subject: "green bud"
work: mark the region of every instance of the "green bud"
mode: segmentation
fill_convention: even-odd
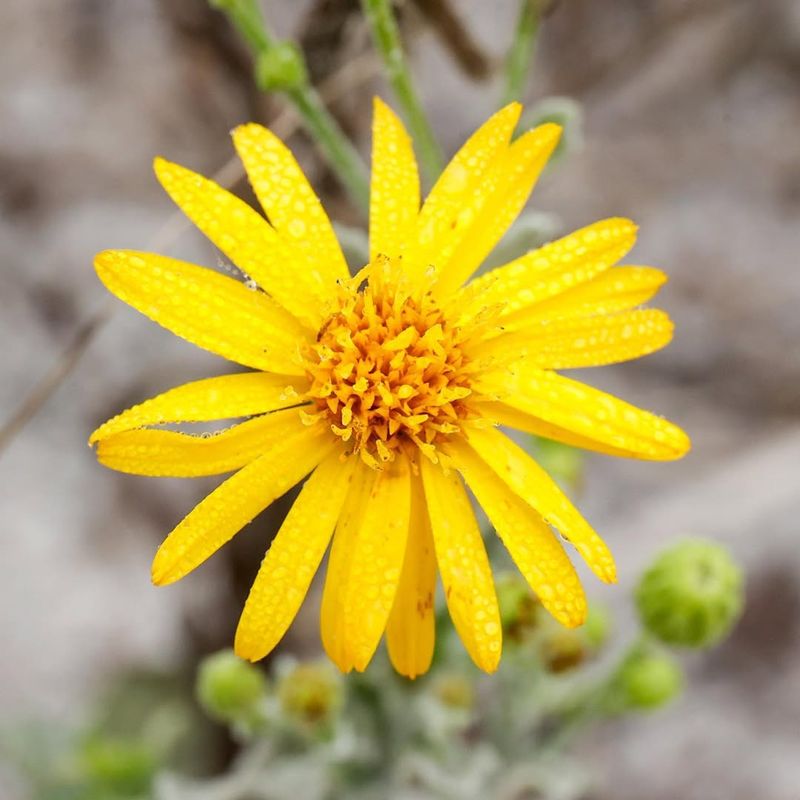
[[[636,650],[627,657],[619,669],[614,682],[614,688],[620,710],[629,709],[654,710],[667,704],[681,693],[683,685],[683,672],[677,662],[668,654],[647,649]]]
[[[92,786],[118,796],[142,796],[149,795],[149,790],[158,765],[152,751],[140,742],[119,738],[93,737],[84,743],[80,756],[81,765],[86,778]]]
[[[722,546],[712,542],[700,540],[687,540],[676,545],[659,556],[642,577],[636,591],[636,601],[641,619],[645,628],[664,643],[689,647],[709,647],[724,638],[740,615],[743,605],[743,580],[741,570]]]
[[[306,729],[326,728],[337,715],[343,703],[343,690],[341,677],[326,661],[313,663],[300,663],[293,666],[280,678],[277,691],[281,708],[285,716]]]
[[[594,603],[589,605],[587,617],[585,622],[581,629],[585,639],[586,643],[590,650],[595,651],[603,647],[607,641],[611,633],[612,627],[612,619],[609,610],[604,606]]]
[[[496,588],[502,628],[508,639],[518,643],[528,639],[539,626],[543,617],[543,611],[540,601],[533,594],[528,585],[518,573],[505,572],[498,575],[496,581]]]
[[[266,678],[258,668],[240,659],[231,650],[223,650],[204,659],[199,668],[196,686],[196,695],[201,705],[212,718],[225,722],[249,722],[257,715],[259,706],[266,695],[267,687]]]
[[[259,53],[256,62],[256,81],[259,88],[263,91],[288,90],[295,89],[306,83],[308,79],[305,63],[302,53],[294,43],[286,41],[273,44]]]
[[[587,650],[585,638],[581,631],[576,629],[568,629],[560,626],[544,634],[539,642],[539,654],[546,671],[555,674],[567,672],[581,665],[586,660]]]
[[[442,705],[455,710],[468,711],[473,708],[475,701],[474,686],[467,677],[458,673],[446,673],[437,677],[434,683],[433,690],[435,695]]]

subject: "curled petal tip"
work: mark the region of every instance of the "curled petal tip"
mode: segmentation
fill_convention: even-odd
[[[163,586],[171,584],[178,580],[180,576],[174,573],[171,565],[165,564],[159,554],[157,553],[151,568],[151,580],[154,586]]]
[[[617,573],[615,568],[610,568],[601,576],[601,580],[608,584],[615,584],[618,582],[618,578]]]

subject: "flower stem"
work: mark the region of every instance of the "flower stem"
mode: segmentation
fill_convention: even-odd
[[[275,40],[267,29],[259,7],[256,0],[209,0],[210,5],[224,13],[246,41],[251,49],[256,53],[266,49],[275,44]]]
[[[390,84],[402,108],[413,137],[419,146],[420,160],[423,170],[429,180],[434,180],[441,171],[443,163],[441,151],[423,110],[416,91],[405,59],[397,23],[392,11],[390,0],[362,0],[362,7],[371,29],[374,43],[382,58]]]
[[[513,42],[507,56],[505,68],[506,85],[504,97],[504,102],[508,103],[517,100],[521,100],[525,89],[536,44],[540,21],[542,0],[520,0],[520,8]]]
[[[210,4],[223,12],[246,41],[256,60],[256,80],[260,88],[266,91],[279,90],[285,94],[300,115],[306,128],[322,152],[326,160],[359,208],[366,213],[369,205],[369,181],[365,165],[357,151],[325,106],[309,79],[303,56],[297,48],[275,38],[268,27],[256,0],[209,0]],[[269,78],[261,79],[266,73],[265,64],[268,68]]]
[[[286,90],[286,93],[302,117],[305,125],[355,203],[362,211],[367,212],[369,208],[369,181],[364,163],[355,148],[343,132],[333,116],[328,111],[318,93],[309,83],[299,87]]]

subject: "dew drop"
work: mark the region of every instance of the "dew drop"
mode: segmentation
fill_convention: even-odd
[[[295,238],[300,238],[306,233],[306,225],[301,219],[293,219],[288,223],[287,230],[290,235]]]

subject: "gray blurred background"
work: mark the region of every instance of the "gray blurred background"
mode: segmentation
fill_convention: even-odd
[[[745,562],[748,575],[748,611],[728,643],[690,661],[691,686],[682,701],[657,716],[608,726],[581,746],[601,780],[600,797],[618,800],[798,800],[800,793],[800,154],[800,2],[785,0],[561,0],[545,20],[527,102],[552,94],[573,96],[585,110],[585,147],[547,175],[534,195],[533,207],[560,215],[565,231],[608,215],[631,215],[642,227],[632,262],[659,265],[672,276],[660,302],[677,320],[677,339],[666,351],[639,362],[590,374],[588,380],[681,423],[692,435],[695,449],[685,461],[663,465],[590,458],[583,508],[617,553],[622,588],[591,587],[593,595],[620,608],[622,639],[630,584],[652,553],[681,534],[718,538]],[[2,545],[0,552],[0,719],[5,726],[33,718],[57,725],[76,725],[102,686],[123,667],[176,665],[230,641],[242,595],[269,538],[270,518],[253,525],[225,552],[178,586],[156,590],[149,583],[149,562],[159,540],[215,482],[147,479],[114,474],[98,466],[86,443],[89,431],[113,412],[180,382],[227,370],[225,363],[178,340],[118,302],[110,306],[90,264],[95,251],[112,247],[153,248],[213,266],[218,256],[204,240],[169,220],[173,210],[153,178],[150,161],[157,153],[211,175],[231,158],[228,130],[244,120],[274,121],[283,104],[253,91],[248,56],[221,17],[196,0],[2,0],[0,21],[0,425],[11,420],[45,374],[85,335],[90,346],[34,417],[22,420],[0,454]],[[426,108],[448,155],[497,106],[502,89],[496,67],[510,40],[517,2],[405,2],[402,21]],[[278,34],[302,39],[317,83],[355,59],[357,63],[332,108],[368,155],[371,95],[388,93],[367,56],[368,36],[352,2],[271,0],[263,5]],[[360,222],[301,133],[290,139],[336,220]],[[313,602],[290,637],[296,650],[317,648]],[[15,789],[0,767],[0,797],[14,797]]]

